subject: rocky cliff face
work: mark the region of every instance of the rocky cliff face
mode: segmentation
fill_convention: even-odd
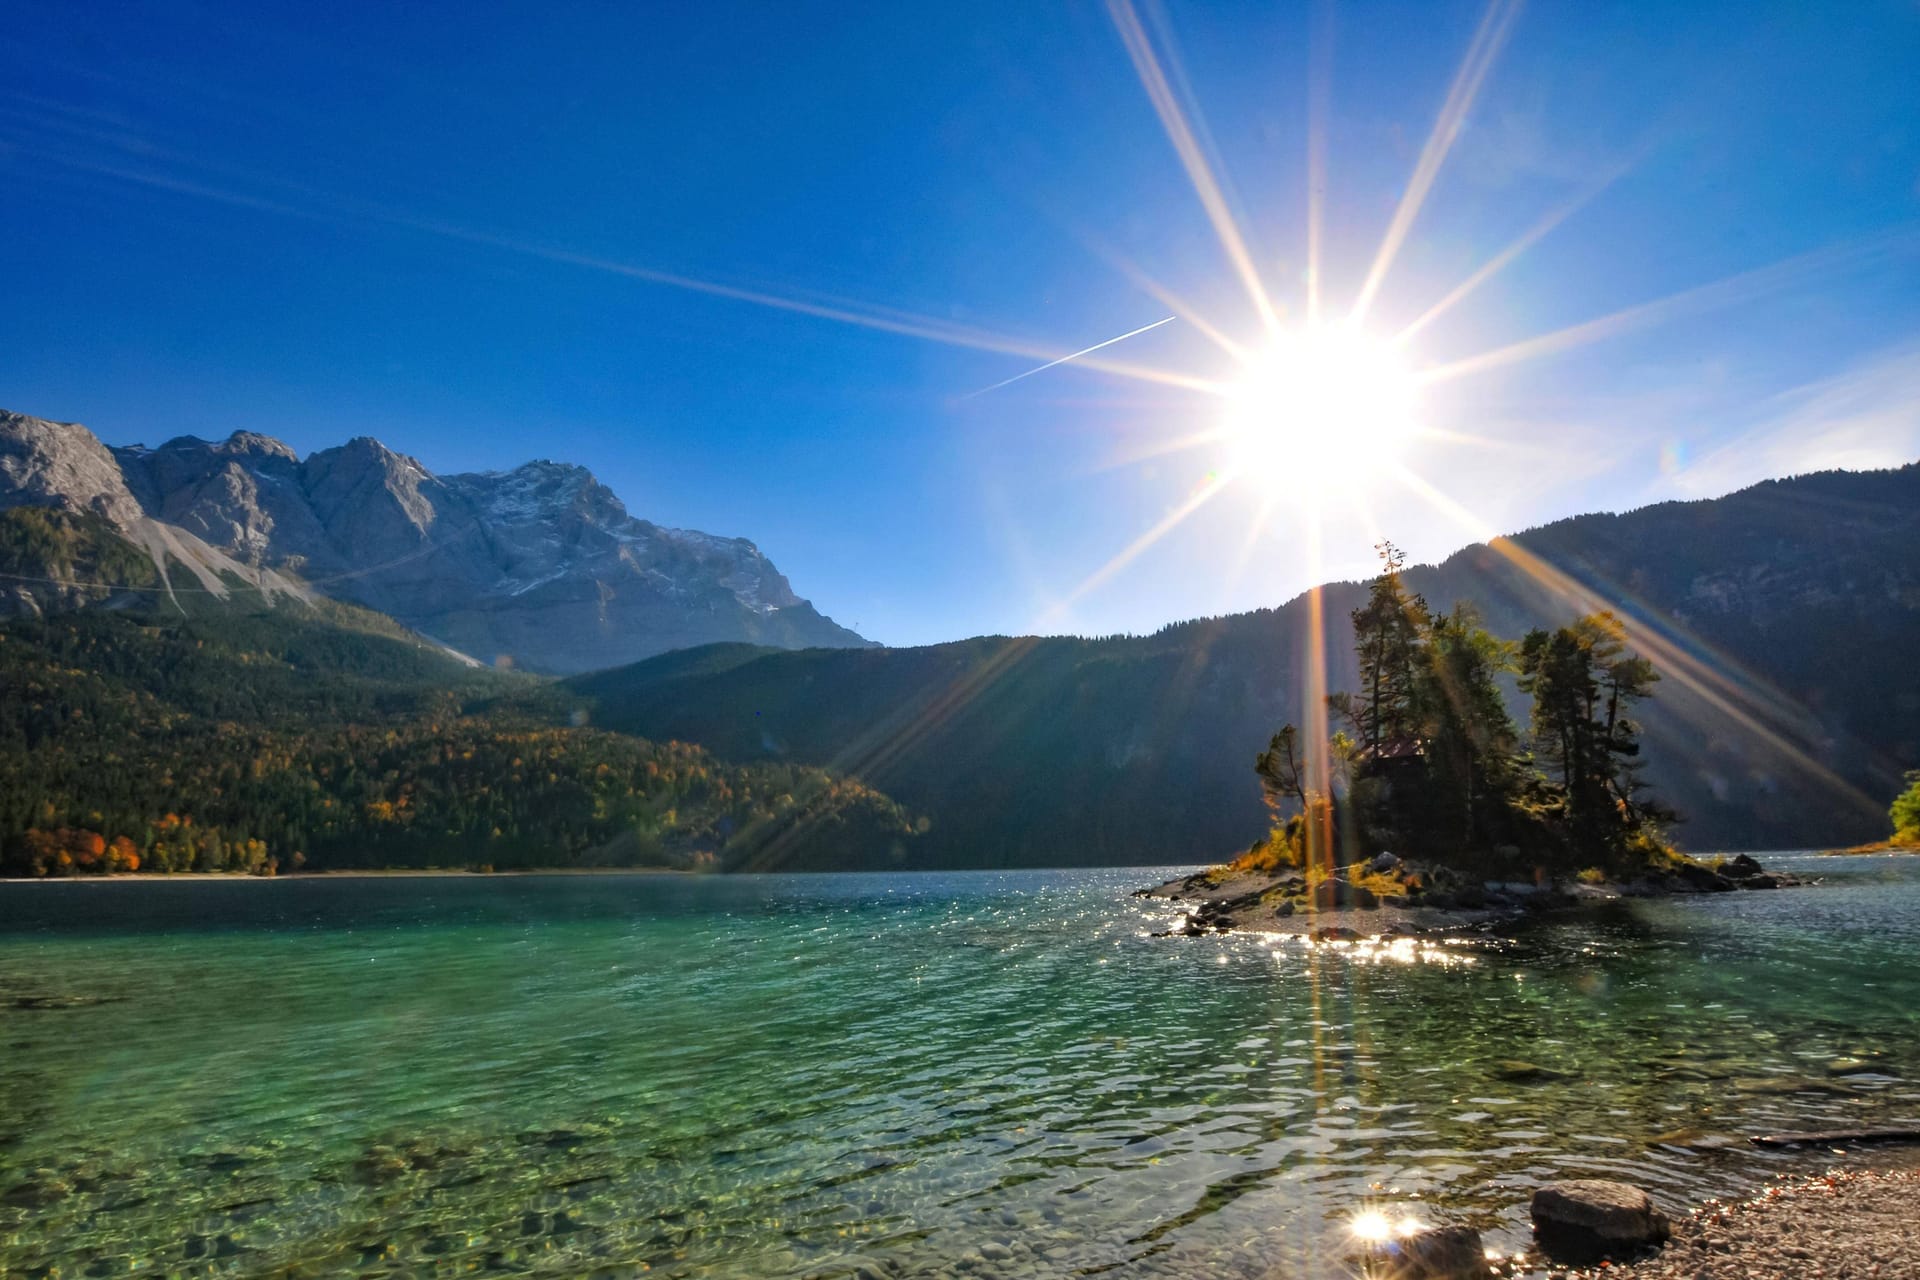
[[[216,443],[185,436],[158,446],[107,449],[82,426],[0,414],[0,510],[17,505],[61,507],[102,517],[140,546],[161,537],[202,548],[253,579],[265,574],[389,614],[426,635],[485,660],[506,660],[540,670],[577,673],[692,645],[732,639],[790,648],[864,646],[868,642],[815,611],[751,542],[662,527],[630,515],[618,498],[582,467],[538,460],[508,472],[440,476],[366,436],[302,459],[277,439],[242,431]]]
[[[307,597],[305,587],[262,563],[241,563],[184,528],[155,518],[132,490],[115,456],[84,427],[0,411],[0,518],[19,507],[60,511],[78,523],[62,525],[66,545],[60,547],[7,538],[8,573],[0,576],[0,616],[80,608],[125,597],[128,591],[147,591],[179,601],[181,593],[224,600],[236,586],[250,587],[271,599]],[[96,571],[125,560],[106,551],[105,543],[126,544],[140,558],[171,570],[134,584],[115,578],[116,587],[102,587],[93,571],[76,576],[73,568],[84,563]],[[74,540],[88,544],[76,558]]]

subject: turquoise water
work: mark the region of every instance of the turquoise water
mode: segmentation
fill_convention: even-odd
[[[1502,1247],[1522,1245],[1529,1188],[1566,1174],[1629,1175],[1676,1209],[1821,1158],[1762,1154],[1748,1133],[1920,1119],[1920,859],[1769,859],[1829,876],[1818,889],[1648,902],[1458,946],[1384,950],[1232,936],[1151,940],[1173,909],[1126,895],[1173,870],[700,879],[629,876],[0,885],[0,1274],[827,1276],[1307,1275],[1333,1270],[1348,1219],[1363,1206],[1479,1225]]]

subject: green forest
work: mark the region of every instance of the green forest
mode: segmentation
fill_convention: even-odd
[[[821,770],[777,762],[731,766],[684,742],[659,743],[555,720],[532,680],[467,667],[363,610],[324,604],[313,608],[228,606],[188,618],[153,612],[92,612],[10,622],[0,635],[0,871],[21,876],[188,871],[269,874],[302,868],[642,866],[727,869],[897,865],[917,835],[909,815],[880,792]]]
[[[1437,614],[1403,581],[1404,556],[1390,544],[1381,544],[1382,570],[1351,617],[1360,688],[1327,696],[1329,720],[1338,726],[1324,743],[1307,743],[1297,725],[1285,724],[1255,760],[1255,772],[1276,821],[1272,832],[1240,865],[1305,865],[1318,848],[1346,863],[1379,852],[1490,872],[1625,875],[1674,858],[1661,833],[1677,817],[1646,793],[1637,711],[1660,679],[1651,662],[1628,651],[1618,619],[1599,612],[1554,629],[1534,629],[1516,643],[1492,635],[1468,602]],[[1526,726],[1514,723],[1502,686],[1509,679],[1531,702]]]
[[[1453,859],[1526,854],[1585,871],[1662,845],[1661,818],[1640,778],[1689,819],[1678,831],[1692,850],[1813,846],[1885,839],[1888,799],[1908,789],[1894,826],[1920,808],[1901,772],[1920,760],[1920,695],[1903,676],[1920,658],[1920,587],[1913,576],[1920,464],[1897,471],[1776,481],[1725,498],[1559,522],[1509,541],[1572,576],[1588,601],[1617,601],[1638,630],[1668,626],[1674,648],[1751,692],[1764,735],[1720,709],[1677,667],[1664,684],[1625,661],[1617,624],[1520,570],[1498,549],[1480,546],[1381,583],[1330,583],[1305,605],[1180,623],[1142,637],[984,637],[906,649],[782,650],[717,644],[554,682],[468,666],[382,615],[325,600],[267,606],[242,583],[221,601],[176,572],[171,593],[148,556],[95,517],[26,507],[0,512],[0,590],[49,612],[0,624],[0,870],[186,865],[264,870],[365,864],[468,866],[608,862],[837,868],[1166,864],[1211,860],[1265,836],[1260,783],[1245,766],[1285,721],[1304,724],[1301,673],[1324,650],[1331,687],[1350,691],[1317,741],[1348,804],[1327,819],[1343,843]],[[678,749],[727,786],[687,801]],[[796,832],[835,829],[843,845],[780,832],[776,812],[808,815]],[[530,773],[529,738],[550,758]],[[1356,653],[1350,616],[1370,628]]]

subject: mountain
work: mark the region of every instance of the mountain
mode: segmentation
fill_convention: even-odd
[[[578,672],[717,641],[746,641],[784,648],[864,646],[869,642],[818,613],[750,541],[655,525],[630,515],[617,497],[583,467],[537,460],[510,471],[439,476],[367,436],[302,458],[270,437],[240,431],[217,443],[184,436],[157,446],[107,449],[85,427],[0,412],[0,509],[55,509],[80,519],[90,541],[116,535],[158,565],[176,562],[192,571],[194,590],[224,595],[235,582],[302,599],[316,592],[379,611],[457,651],[549,672]],[[67,585],[77,579],[25,566],[0,581],[0,607],[14,613],[89,604],[114,595]],[[151,583],[141,584],[164,591],[174,576],[156,573]]]
[[[1151,636],[1093,640],[990,637],[918,649],[785,653],[734,645],[676,654],[564,682],[577,715],[619,730],[697,741],[729,759],[777,758],[832,766],[861,778],[931,819],[921,858],[959,864],[1044,865],[1205,861],[1245,845],[1265,828],[1251,761],[1280,723],[1301,719],[1311,624],[1307,597],[1275,609],[1179,624]],[[1902,771],[1920,758],[1920,464],[1889,472],[1827,473],[1762,484],[1726,497],[1560,521],[1407,572],[1408,585],[1441,610],[1470,599],[1496,633],[1511,637],[1600,608],[1613,608],[1665,676],[1645,716],[1646,774],[1660,796],[1688,817],[1675,836],[1689,849],[1820,847],[1879,837]],[[1364,597],[1364,585],[1341,582],[1321,591],[1330,689],[1355,685],[1348,614]]]
[[[83,607],[125,597],[127,591],[153,591],[178,598],[182,593],[224,599],[237,587],[248,587],[268,598],[310,599],[302,584],[257,564],[242,563],[182,528],[154,518],[133,495],[114,455],[83,427],[0,412],[0,616]],[[159,565],[177,565],[179,574],[161,574]],[[104,582],[121,591],[92,585]]]

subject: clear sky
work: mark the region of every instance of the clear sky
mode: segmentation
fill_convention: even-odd
[[[1670,3],[1035,4],[76,4],[20,2],[0,44],[0,406],[88,424],[112,444],[259,429],[307,452],[368,433],[442,471],[502,468],[539,455],[588,464],[641,517],[755,540],[823,612],[891,644],[1035,629],[1107,633],[1282,602],[1317,577],[1360,574],[1382,533],[1429,560],[1477,537],[1577,512],[1717,493],[1769,475],[1920,457],[1920,14],[1913,1]],[[1300,343],[1315,262],[1323,327],[1370,298],[1356,358]],[[1078,361],[973,395],[1047,360],[1177,314],[1162,326]],[[1409,337],[1404,330],[1489,262],[1505,264]],[[1285,422],[1265,448],[1238,421]]]

